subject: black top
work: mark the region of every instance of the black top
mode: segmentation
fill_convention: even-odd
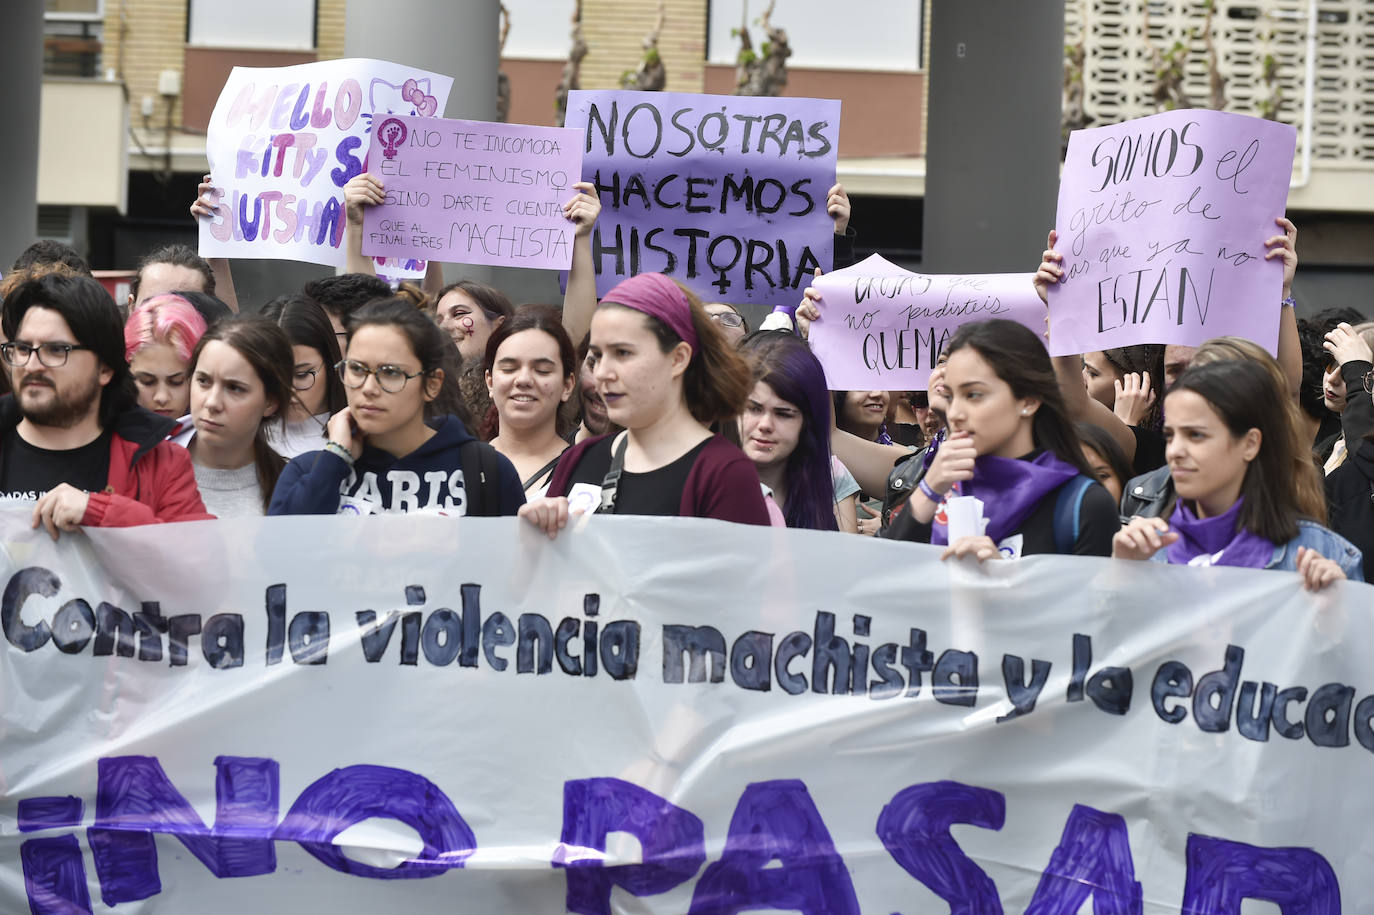
[[[108,482],[111,442],[111,432],[107,430],[89,444],[71,450],[50,450],[37,447],[25,441],[16,428],[10,428],[0,441],[0,497],[29,500],[36,500],[61,483],[67,483],[86,492],[103,490]]]
[[[1094,482],[1083,494],[1079,519],[1078,537],[1070,553],[1079,555],[1110,556],[1112,537],[1120,528],[1117,505],[1104,487]],[[1041,500],[1014,533],[1022,534],[1022,556],[1057,553],[1054,537],[1054,518],[1059,489],[1055,489]],[[908,502],[893,518],[885,538],[930,543],[931,525],[918,522],[913,515]]]
[[[658,469],[643,473],[623,471],[619,481],[613,514],[679,517],[684,488],[697,457],[711,440],[709,437],[672,462]],[[569,487],[579,483],[585,483],[600,487],[610,467],[613,443],[617,436],[607,436],[588,447],[569,477]]]
[[[1149,472],[1166,464],[1165,441],[1162,434],[1155,430],[1139,426],[1129,427],[1136,437],[1136,447],[1133,462],[1133,473],[1138,476]]]

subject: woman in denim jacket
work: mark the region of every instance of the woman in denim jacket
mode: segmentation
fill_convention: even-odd
[[[1175,494],[1174,504],[1156,518],[1133,518],[1113,539],[1113,557],[1194,565],[1222,565],[1298,571],[1307,589],[1316,591],[1342,578],[1362,578],[1362,554],[1346,540],[1302,514],[1290,475],[1295,440],[1281,392],[1261,364],[1243,359],[1193,366],[1180,377],[1166,398],[1164,430],[1167,458]]]

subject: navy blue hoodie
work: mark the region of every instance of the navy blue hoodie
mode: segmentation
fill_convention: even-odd
[[[267,515],[403,512],[417,512],[465,515],[469,501],[464,478],[461,445],[474,440],[457,417],[444,417],[430,439],[413,452],[399,459],[387,452],[366,445],[352,468],[339,456],[324,450],[301,454],[286,465],[273,492]],[[499,481],[488,481],[487,486],[499,486],[500,515],[514,515],[526,499],[515,468],[507,458],[498,454]]]

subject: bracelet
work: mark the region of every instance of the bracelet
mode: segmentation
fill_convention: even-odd
[[[919,491],[923,494],[934,504],[938,506],[943,501],[943,497],[933,489],[923,477],[918,484]]]
[[[331,440],[326,442],[323,450],[327,452],[335,455],[345,461],[351,468],[354,464],[355,460],[351,452],[340,444]]]
[[[1281,300],[1281,308],[1294,308],[1296,305],[1296,299],[1291,295]]]

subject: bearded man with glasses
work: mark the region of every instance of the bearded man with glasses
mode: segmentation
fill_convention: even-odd
[[[0,400],[0,497],[34,501],[33,527],[43,524],[52,537],[80,526],[128,526],[166,521],[208,518],[197,487],[188,453],[164,439],[177,423],[138,407],[131,374],[125,361],[122,326],[117,306],[99,283],[91,278],[50,275],[22,284],[5,299],[2,324],[6,340],[0,350],[14,393]]]

